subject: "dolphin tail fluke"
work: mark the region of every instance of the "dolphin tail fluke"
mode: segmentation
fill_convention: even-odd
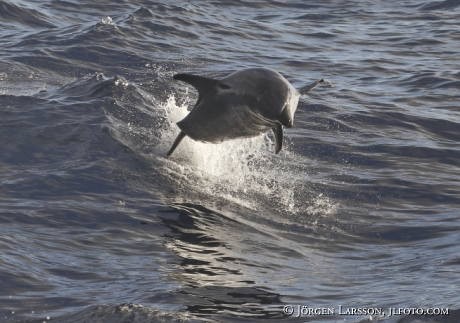
[[[274,134],[275,144],[275,153],[277,154],[281,151],[282,147],[283,139],[283,129],[281,124],[278,124],[276,127],[272,128],[273,134]]]
[[[181,131],[175,140],[172,146],[168,152],[166,156],[166,158],[169,158],[170,156],[174,151],[175,150],[182,140],[186,135],[185,133]]]
[[[329,81],[325,79],[321,79],[321,80],[313,82],[298,89],[298,92],[302,95],[306,94],[317,86],[321,83],[329,84],[332,88],[333,87],[335,86]]]
[[[177,74],[172,77],[176,80],[179,80],[187,83],[191,85],[197,89],[200,95],[201,96],[205,94],[207,92],[215,88],[218,82],[219,81],[213,79],[200,76],[193,75],[187,74]]]

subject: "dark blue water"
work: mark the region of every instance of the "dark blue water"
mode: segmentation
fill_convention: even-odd
[[[460,322],[460,292],[460,63],[460,1],[301,1],[24,1],[0,0],[0,322],[257,322],[266,321],[311,322]],[[218,78],[248,66],[276,69],[297,87],[324,77],[334,82],[335,88],[319,87],[300,100],[294,127],[285,131],[284,149],[275,156],[271,134],[214,145],[184,140],[170,160],[163,158],[179,131],[175,123],[185,116],[198,98],[195,90],[171,79],[175,73],[192,73]],[[388,315],[390,308],[449,308],[449,315]],[[344,308],[382,308],[387,315],[339,315],[339,304]],[[334,315],[298,315],[298,306],[335,309]],[[283,306],[294,305],[294,315],[285,316]]]

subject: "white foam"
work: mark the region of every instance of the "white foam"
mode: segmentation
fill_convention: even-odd
[[[103,25],[113,26],[115,24],[110,16],[107,16],[102,18],[100,23]]]

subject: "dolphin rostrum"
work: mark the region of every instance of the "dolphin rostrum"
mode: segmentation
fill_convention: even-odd
[[[167,157],[171,155],[186,135],[197,141],[217,143],[232,139],[253,137],[272,129],[275,140],[275,154],[279,153],[282,147],[283,135],[283,126],[289,128],[293,127],[293,120],[300,96],[307,93],[321,83],[333,84],[323,78],[296,90],[279,72],[264,68],[251,68],[238,71],[220,80],[213,79],[200,76],[185,74],[175,74],[173,78],[187,83],[198,89],[199,97],[195,106],[186,117],[177,124],[181,131],[168,152]]]

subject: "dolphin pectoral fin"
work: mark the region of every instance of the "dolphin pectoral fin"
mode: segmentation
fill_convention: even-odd
[[[172,77],[176,80],[179,80],[187,83],[191,85],[197,89],[200,95],[201,96],[210,91],[214,89],[219,81],[213,79],[200,76],[193,75],[187,74],[177,74]]]
[[[169,158],[170,156],[174,151],[175,150],[182,140],[186,135],[185,133],[181,131],[175,140],[172,146],[168,152],[166,156],[166,158]]]
[[[298,89],[298,92],[302,95],[306,94],[313,89],[318,85],[321,83],[325,83],[331,85],[329,86],[334,87],[334,85],[329,81],[323,78],[317,81],[313,82]]]
[[[283,129],[281,124],[279,124],[273,128],[272,129],[274,135],[275,141],[275,153],[277,154],[281,151],[282,147],[283,139]]]

